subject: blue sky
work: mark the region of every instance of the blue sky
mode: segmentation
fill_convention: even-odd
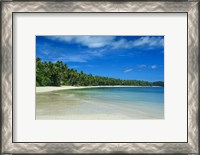
[[[42,58],[42,61],[50,61],[54,62],[58,61],[62,61],[67,64],[69,68],[73,68],[80,72],[81,71],[89,74],[101,76],[125,79],[145,80],[150,81],[164,81],[164,36],[36,36],[36,57]]]

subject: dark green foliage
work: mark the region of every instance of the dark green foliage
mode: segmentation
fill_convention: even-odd
[[[159,81],[151,83],[154,85],[152,86],[160,86],[164,87],[164,82],[162,81]]]
[[[57,61],[56,63],[48,62],[42,62],[40,58],[36,58],[36,86],[59,86],[63,85],[78,86],[99,86],[108,85],[125,85],[144,86],[164,86],[164,82],[160,81],[151,83],[153,82],[134,80],[124,80],[112,78],[98,76],[94,76],[90,74],[85,74],[82,70],[79,74],[76,69],[69,69],[68,66],[61,61]]]

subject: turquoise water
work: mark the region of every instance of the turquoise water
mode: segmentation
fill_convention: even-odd
[[[124,119],[164,119],[164,87],[117,87],[119,88],[113,87],[115,88],[91,88],[85,89],[63,90],[45,93],[36,93],[36,119],[50,119],[83,120],[81,119],[88,120],[111,120],[115,119],[119,120]]]

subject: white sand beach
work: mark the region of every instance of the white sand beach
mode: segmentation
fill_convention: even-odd
[[[75,89],[79,89],[94,88],[105,88],[120,87],[160,87],[158,86],[128,86],[117,85],[113,86],[62,86],[58,87],[54,86],[50,86],[36,87],[36,93],[48,92],[60,90],[66,90]]]
[[[86,88],[88,87],[76,86],[62,86],[58,87],[54,86],[45,86],[43,87],[36,87],[36,93],[48,92],[60,90],[76,89],[81,89]]]

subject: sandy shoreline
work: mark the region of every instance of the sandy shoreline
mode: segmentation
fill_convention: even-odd
[[[36,87],[36,93],[48,92],[60,90],[65,90],[78,89],[93,88],[103,88],[118,87],[160,87],[158,86],[124,86],[119,85],[115,86],[59,86],[61,87],[52,86]]]

